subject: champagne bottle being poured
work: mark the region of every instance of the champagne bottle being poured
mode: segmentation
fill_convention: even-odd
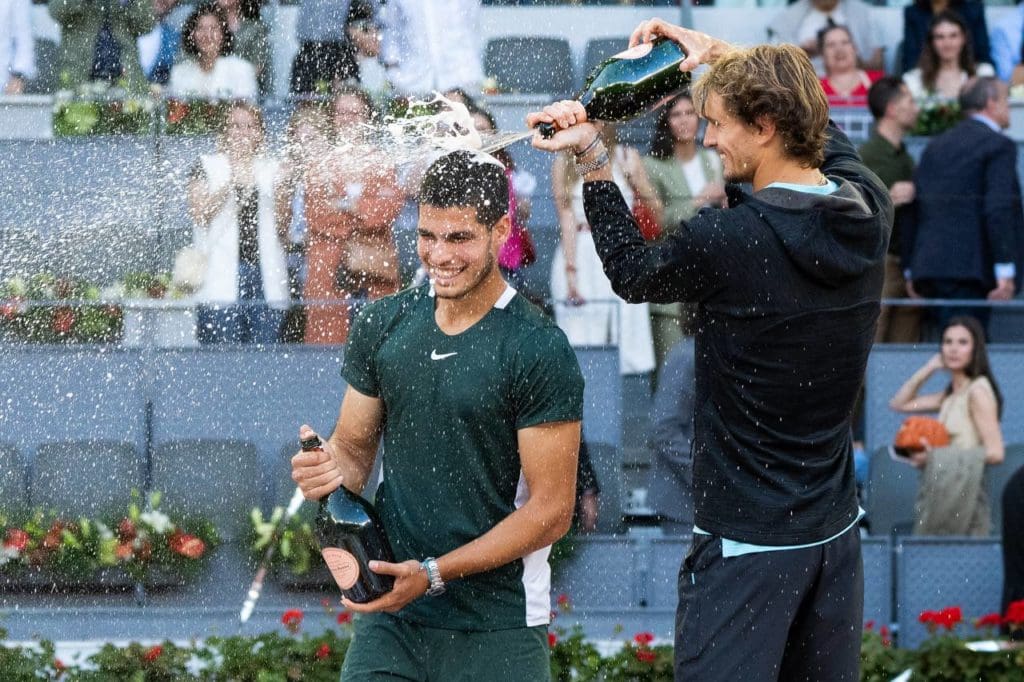
[[[659,107],[673,96],[689,86],[691,79],[690,73],[678,70],[680,65],[687,55],[679,45],[671,40],[662,39],[652,42],[639,44],[607,59],[596,67],[587,78],[582,91],[576,98],[585,108],[588,120],[619,121],[631,119]],[[550,138],[557,132],[553,123],[542,123],[537,126],[543,138]]]

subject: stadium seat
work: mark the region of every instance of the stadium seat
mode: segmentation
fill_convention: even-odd
[[[106,440],[85,440],[81,441],[58,441],[39,445],[32,469],[30,489],[31,506],[54,510],[59,514],[74,517],[82,516],[95,517],[125,513],[130,502],[132,489],[140,491],[145,487],[142,461],[132,443]]]
[[[163,493],[162,509],[168,513],[186,516],[196,516],[213,522],[224,541],[242,537],[249,528],[249,511],[260,502],[261,477],[256,447],[249,441],[212,439],[185,439],[169,441],[154,448],[152,463],[151,489]]]
[[[1001,501],[1004,488],[1012,475],[1024,465],[1024,444],[1017,444],[1006,446],[1004,463],[987,467],[985,478],[985,484],[991,507],[991,519],[992,525],[991,532],[992,536],[999,536],[1001,532],[1002,520],[1002,505]]]
[[[12,444],[2,443],[0,447],[0,514],[7,514],[16,513],[25,509],[28,504],[28,494],[26,484],[25,467],[19,451]]]
[[[488,41],[484,63],[486,76],[495,78],[501,90],[516,93],[542,93],[557,96],[568,95],[573,87],[573,64],[569,42],[561,38],[525,36],[508,37],[494,38]]]
[[[866,512],[872,535],[886,536],[894,533],[899,534],[909,533],[912,529],[914,518],[914,504],[918,487],[918,470],[908,464],[892,461],[886,447],[882,447],[875,451],[871,459],[866,499]]]
[[[35,38],[35,61],[37,69],[37,77],[26,83],[25,94],[49,94],[54,92],[58,89],[59,81],[57,69],[58,57],[58,44],[51,40]]]

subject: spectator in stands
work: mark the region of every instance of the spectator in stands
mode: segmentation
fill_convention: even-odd
[[[971,52],[978,63],[991,63],[991,58],[984,4],[977,0],[915,0],[904,8],[904,26],[901,57],[901,69],[905,72],[917,66],[926,46],[931,40],[931,28],[935,20],[940,14],[953,13],[959,17],[965,35],[970,37]]]
[[[663,207],[659,228],[662,236],[671,233],[705,206],[726,206],[726,199],[721,164],[717,154],[700,146],[697,141],[699,118],[689,93],[676,96],[661,108],[656,121],[649,154],[643,158],[644,167]],[[688,331],[693,314],[692,307],[679,303],[650,304],[651,322],[656,364],[660,368],[668,351],[676,345]]]
[[[255,69],[251,63],[232,54],[232,38],[225,15],[216,4],[207,3],[197,7],[187,19],[182,30],[182,49],[186,56],[185,60],[175,65],[171,71],[168,91],[172,96],[217,99],[256,99],[258,91]]]
[[[479,92],[483,77],[481,59],[479,22],[480,0],[389,0],[382,9],[382,30],[381,61],[386,69],[389,82],[397,93],[404,96],[419,95],[436,91],[443,92],[457,87],[471,93]]]
[[[820,80],[830,106],[839,106],[862,107],[866,105],[868,91],[872,83],[884,75],[882,71],[866,71],[858,67],[857,55],[852,35],[847,27],[839,25],[825,27],[818,35],[819,52],[823,58],[825,74]]]
[[[325,162],[316,164],[306,172],[307,276],[304,297],[308,301],[335,301],[327,304],[307,303],[305,342],[317,344],[342,344],[347,340],[352,305],[337,302],[349,298],[364,302],[396,292],[400,284],[397,253],[392,233],[392,225],[404,202],[395,171],[383,152],[366,139],[361,125],[372,119],[373,103],[364,90],[344,85],[336,92],[331,112],[336,147],[330,151]]]
[[[1002,543],[1003,565],[1003,588],[1001,604],[1001,613],[1005,614],[1010,603],[1024,599],[1024,468],[1020,468],[1011,476],[1004,489],[1002,499]],[[1017,629],[1010,637],[1016,640],[1024,639],[1024,631]]]
[[[307,277],[306,254],[308,231],[306,208],[307,174],[314,171],[317,164],[323,163],[330,157],[330,122],[324,107],[317,103],[306,102],[299,105],[293,113],[288,123],[281,169],[277,192],[278,208],[283,224],[287,225],[287,242],[289,290],[293,303],[302,296]],[[303,341],[306,324],[304,308],[294,304],[289,310],[284,341],[289,342]]]
[[[88,0],[48,0],[48,11],[60,27],[61,33],[57,71],[60,75],[60,88],[73,88],[90,81],[100,81],[110,83],[123,83],[132,91],[144,91],[149,87],[139,63],[136,42],[138,37],[150,31],[154,25],[152,0],[125,0],[114,3],[92,2]]]
[[[499,264],[507,281],[518,290],[522,292],[526,285],[523,270],[536,261],[536,253],[532,238],[527,228],[531,207],[531,198],[537,184],[536,178],[530,173],[516,168],[515,162],[506,148],[497,151],[492,155],[504,164],[509,182],[509,213],[511,224],[511,230],[508,238],[499,250]],[[493,117],[488,111],[478,108],[469,100],[475,126],[478,131],[485,133],[493,133],[497,131],[497,126]]]
[[[376,19],[379,8],[379,0],[301,0],[296,31],[299,48],[292,65],[290,89],[293,94],[329,93],[337,86],[347,81],[359,82],[360,74],[357,53],[367,56],[376,56],[379,50],[379,35],[376,25]]]
[[[824,73],[824,65],[820,52],[818,33],[827,26],[842,25],[847,27],[859,52],[860,62],[865,69],[880,70],[884,67],[884,49],[877,41],[878,32],[874,26],[867,4],[859,0],[797,0],[774,18],[768,28],[769,41],[775,43],[792,43],[801,46],[811,58],[816,70],[820,74]]]
[[[653,453],[648,496],[649,504],[660,518],[663,532],[674,535],[690,534],[693,529],[694,510],[692,476],[692,452],[695,375],[694,343],[692,337],[683,339],[670,349],[664,362],[659,370],[658,383],[651,414],[652,426],[651,448]]]
[[[954,12],[946,11],[936,15],[929,30],[928,39],[919,59],[917,68],[908,71],[903,77],[915,99],[922,101],[932,99],[955,101],[965,83],[974,76],[994,76],[994,70],[990,64],[975,60],[967,26],[961,17]]]
[[[905,225],[912,218],[915,189],[913,182],[914,163],[903,141],[905,135],[914,127],[918,114],[917,104],[906,85],[898,76],[885,76],[874,83],[869,90],[867,100],[876,124],[869,138],[858,150],[865,165],[874,172],[888,188],[895,210],[895,215],[886,258],[885,279],[882,292],[882,299],[900,299],[909,297],[903,271],[908,253],[903,249]],[[920,337],[920,308],[907,306],[883,306],[874,338],[876,343],[916,343]]]
[[[171,70],[177,58],[181,44],[181,32],[171,21],[171,13],[178,5],[179,0],[153,0],[152,4],[156,24],[152,30],[136,39],[141,67],[148,81],[152,84],[163,86],[169,82]]]
[[[992,62],[999,78],[1005,81],[1011,81],[1015,67],[1021,64],[1024,28],[1024,4],[1018,3],[1016,9],[1006,15],[992,28],[990,33]]]
[[[959,103],[967,118],[953,128],[935,137],[925,149],[915,175],[916,197],[915,220],[902,226],[905,252],[909,253],[909,262],[903,261],[910,295],[931,298],[1009,300],[1016,291],[1020,255],[1018,245],[1024,232],[1016,144],[1001,132],[1009,126],[1008,86],[994,77],[982,77],[970,82],[961,93]],[[987,327],[989,308],[940,307],[935,311],[938,327],[943,329],[950,318],[959,315],[974,315]]]
[[[231,38],[232,53],[250,63],[255,70],[259,91],[263,96],[270,92],[271,84],[271,48],[269,27],[261,19],[261,0],[215,0],[225,17]]]
[[[577,467],[576,490],[576,500],[574,526],[579,532],[588,533],[596,531],[599,514],[599,502],[600,488],[586,442],[581,437]]]
[[[260,111],[253,105],[238,100],[228,108],[224,130],[218,140],[218,151],[214,154],[201,156],[188,184],[188,205],[195,224],[194,241],[207,255],[207,265],[203,282],[196,296],[198,302],[198,335],[201,343],[276,343],[289,298],[285,248],[285,226],[277,209],[275,191],[279,176],[278,163],[264,154],[264,124]]]
[[[901,386],[890,402],[891,409],[905,413],[938,412],[938,418],[950,434],[950,445],[936,449],[925,441],[922,450],[912,455],[912,464],[923,471],[915,508],[915,534],[988,536],[991,524],[990,505],[983,482],[985,465],[999,464],[1004,458],[1004,443],[999,421],[1003,407],[1001,394],[991,370],[986,348],[984,331],[976,318],[964,316],[951,319],[942,332],[941,352],[936,354]],[[936,371],[948,371],[951,379],[943,391],[918,396],[919,389]]]
[[[603,270],[583,207],[583,181],[569,155],[559,154],[552,163],[552,187],[560,228],[561,244],[553,259],[551,274],[551,295],[554,301],[555,318],[573,346],[618,345],[621,374],[648,373],[656,367],[648,304],[628,304],[617,296]],[[615,128],[609,124],[598,124],[601,128],[601,139],[608,150],[615,182],[622,192],[627,204],[631,207],[637,197],[653,208],[660,221],[661,203],[649,179],[636,149],[617,143]]]
[[[34,49],[34,40],[31,21],[31,0],[0,0],[0,57],[2,64],[0,71],[0,93],[7,95],[17,95],[23,92],[27,81],[35,78],[36,72]]]

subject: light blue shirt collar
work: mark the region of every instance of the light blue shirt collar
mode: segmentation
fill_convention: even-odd
[[[988,117],[980,113],[971,113],[971,118],[984,124],[995,132],[1002,134],[1002,128],[998,124]]]

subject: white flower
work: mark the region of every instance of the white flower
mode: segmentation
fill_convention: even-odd
[[[95,522],[97,532],[101,540],[109,540],[114,538],[114,534],[109,527],[105,524],[101,522]]]
[[[101,289],[100,294],[100,299],[111,301],[126,298],[127,290],[123,282],[116,282]]]
[[[162,534],[168,532],[174,527],[168,516],[157,510],[151,510],[140,514],[140,520],[151,528],[155,533]]]
[[[9,546],[2,546],[0,549],[0,566],[2,566],[9,562],[20,558],[20,553],[16,548]]]

